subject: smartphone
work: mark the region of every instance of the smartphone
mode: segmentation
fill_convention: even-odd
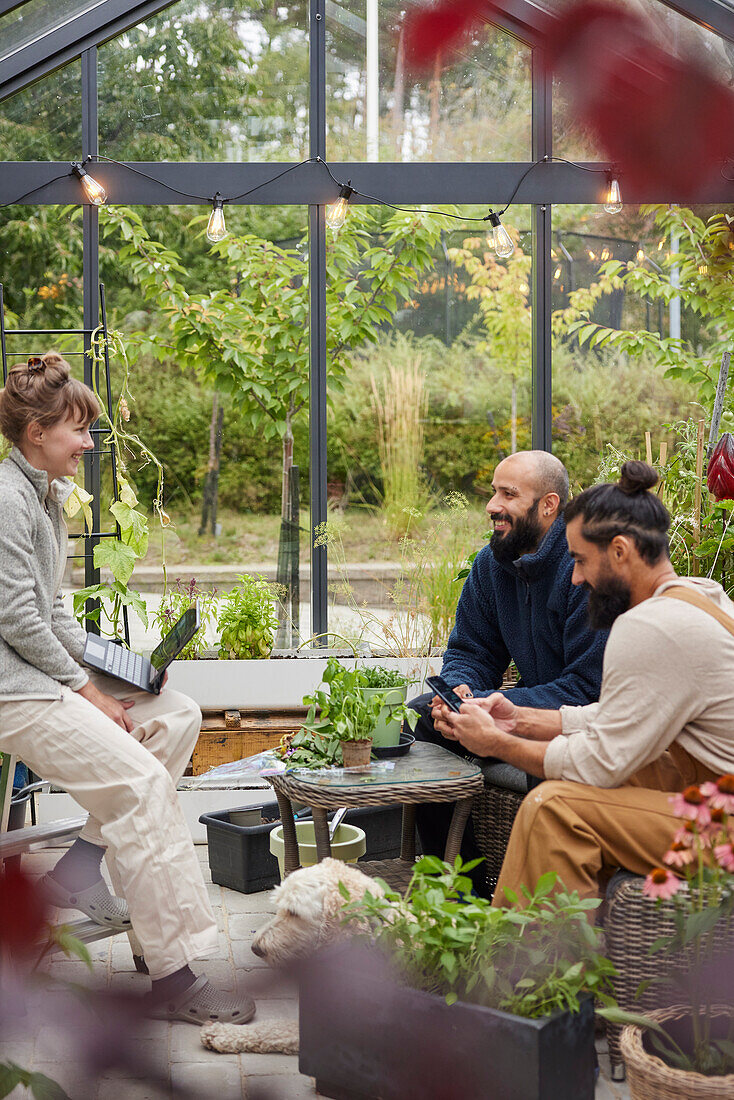
[[[461,705],[464,700],[451,688],[441,676],[432,676],[426,678],[426,683],[438,697],[448,705],[451,710],[459,713]]]

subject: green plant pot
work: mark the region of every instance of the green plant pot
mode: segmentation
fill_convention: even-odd
[[[387,689],[379,688],[361,688],[362,695],[369,699],[377,694],[386,694],[386,704],[381,710],[378,722],[373,733],[373,744],[378,747],[388,747],[397,746],[399,742],[401,729],[401,719],[392,716],[392,707],[405,703],[407,694],[407,686]]]
[[[362,829],[350,824],[341,824],[337,828],[331,843],[331,857],[350,863],[355,863],[359,857],[366,853],[366,834]],[[315,865],[318,861],[314,826],[313,822],[296,822],[296,830],[300,863],[302,867]],[[281,882],[284,878],[284,850],[285,850],[282,825],[275,828],[270,834],[270,851],[278,860]]]

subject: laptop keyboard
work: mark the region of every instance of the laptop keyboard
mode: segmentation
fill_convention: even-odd
[[[143,662],[140,655],[115,644],[108,647],[105,663],[105,671],[136,683],[140,682],[143,666]]]

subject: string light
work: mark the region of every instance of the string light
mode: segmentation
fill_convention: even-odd
[[[608,183],[606,197],[604,204],[604,210],[608,213],[616,213],[620,212],[623,206],[619,181],[614,175],[610,174],[608,178]]]
[[[341,185],[339,196],[335,202],[327,206],[325,214],[325,219],[326,225],[334,231],[338,231],[343,225],[345,221],[350,198],[354,191],[350,180],[345,184]]]
[[[645,254],[644,250],[640,247],[637,251],[636,256],[637,262],[641,264],[645,262]]]
[[[224,201],[219,191],[217,192],[212,201],[212,210],[207,224],[206,237],[212,243],[217,243],[224,239],[228,234],[225,222],[223,206]]]
[[[508,258],[514,251],[514,245],[510,236],[506,228],[502,225],[499,214],[491,210],[487,218],[490,223],[491,229],[488,237],[488,241],[491,247],[493,247],[500,258]]]
[[[72,172],[77,176],[88,199],[93,205],[100,206],[106,202],[107,198],[107,194],[104,188],[90,175],[86,171],[81,163],[77,162],[71,162]]]

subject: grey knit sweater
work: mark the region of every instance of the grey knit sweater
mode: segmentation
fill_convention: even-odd
[[[32,467],[16,447],[0,465],[0,703],[14,699],[60,698],[62,684],[77,690],[87,682],[88,676],[81,666],[86,634],[63,606],[60,591],[67,551],[67,534],[63,514],[63,503],[73,490],[73,482],[65,478],[54,480],[49,487],[47,473]]]

